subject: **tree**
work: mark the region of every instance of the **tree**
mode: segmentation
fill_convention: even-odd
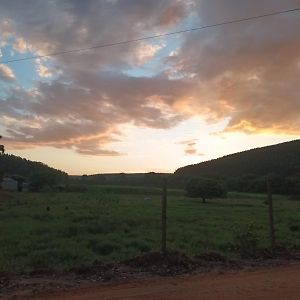
[[[33,191],[39,191],[46,187],[52,187],[63,182],[66,178],[63,173],[59,173],[51,170],[46,170],[48,171],[37,172],[33,174],[30,177],[30,189]]]
[[[206,203],[207,198],[208,199],[215,198],[225,198],[227,194],[227,192],[225,188],[219,181],[207,178],[192,178],[188,183],[186,187],[186,195],[189,197],[198,198],[198,197],[202,198],[203,203]]]
[[[4,154],[5,150],[5,149],[4,145],[0,145],[0,153],[3,154]],[[0,134],[0,139],[2,139],[2,137]]]
[[[286,185],[287,193],[291,198],[296,200],[300,200],[300,176],[292,176],[294,177],[290,177],[286,178]]]

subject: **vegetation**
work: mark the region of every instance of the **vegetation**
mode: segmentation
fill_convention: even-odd
[[[150,172],[148,173],[129,173],[131,174],[125,173],[100,174],[77,176],[70,176],[70,181],[75,184],[78,183],[83,183],[91,185],[93,184],[100,185],[104,185],[109,186],[107,185],[126,186],[135,186],[158,187],[162,187],[162,181],[164,176],[169,176],[172,174],[166,174],[160,173]]]
[[[274,189],[274,193],[294,195],[298,193],[297,188],[300,184],[300,139],[294,141],[250,150],[225,156],[217,159],[181,168],[176,171],[172,180],[177,183],[177,186],[186,183],[192,177],[198,176],[221,179],[226,182],[228,190],[233,191],[257,193],[261,193],[266,192],[266,176],[273,173]]]
[[[45,268],[68,270],[70,268],[90,265],[97,261],[118,261],[132,257],[137,254],[160,249],[160,230],[161,196],[156,189],[145,189],[143,194],[141,188],[119,187],[121,188],[91,186],[86,192],[7,193],[2,191],[0,195],[0,271],[31,270]],[[171,190],[168,199],[168,216],[167,245],[169,249],[179,249],[190,255],[216,250],[225,254],[238,252],[246,247],[255,250],[269,245],[268,237],[267,208],[264,203],[266,195],[254,194],[229,193],[227,199],[213,200],[204,205],[193,198],[186,198],[182,191]],[[299,221],[300,217],[300,202],[288,200],[285,196],[274,196],[275,224],[278,243],[300,247]],[[251,223],[251,236],[245,240],[245,233],[235,230],[246,228]]]
[[[288,194],[290,195],[292,199],[299,200],[300,200],[300,176],[296,177],[296,176],[292,177],[287,178],[286,182]]]
[[[179,169],[173,174],[153,173],[155,172],[128,174],[124,173],[114,174],[101,174],[78,176],[70,176],[70,183],[75,184],[121,186],[137,186],[161,188],[164,176],[168,178],[168,186],[172,188],[180,188],[184,189],[192,177],[202,177],[215,179],[223,182],[228,191],[233,191],[251,193],[266,193],[266,176],[272,174],[274,179],[273,193],[289,195],[294,198],[299,197],[300,175],[300,144],[300,140],[296,140],[291,142],[250,150],[194,165],[187,166]]]
[[[64,172],[50,167],[44,164],[39,162],[35,162],[28,160],[12,155],[5,154],[0,156],[0,181],[3,176],[10,176],[18,181],[31,181],[32,185],[35,190],[39,190],[45,186],[54,185],[66,181],[68,175]]]
[[[186,190],[186,195],[189,197],[197,198],[201,198],[203,203],[205,203],[206,199],[217,198],[225,198],[227,194],[227,192],[225,188],[219,181],[211,179],[205,178],[192,178],[187,185]]]
[[[203,177],[212,179],[222,181],[229,191],[233,191],[251,193],[266,193],[266,177],[272,174],[273,182],[273,193],[288,195],[294,199],[300,199],[300,155],[300,139],[295,141],[264,147],[230,155],[210,161],[184,167],[179,169],[173,174],[156,173],[152,172],[146,173],[138,173],[128,174],[124,173],[112,174],[101,174],[77,176],[68,176],[68,189],[74,190],[76,185],[78,190],[83,189],[87,185],[120,186],[126,187],[130,186],[156,188],[161,188],[164,177],[168,179],[168,186],[172,188],[180,188],[184,189],[193,177]],[[67,174],[49,167],[41,163],[33,162],[11,155],[2,155],[0,158],[0,179],[2,174],[20,176],[30,180],[34,185],[36,190],[40,190],[46,186],[56,185],[61,182],[66,180]]]
[[[257,176],[265,176],[269,174],[274,174],[285,177],[300,174],[300,140],[296,140],[291,142],[287,142],[275,145],[250,150],[225,156],[217,159],[193,165],[191,165],[178,169],[175,174],[194,176],[227,176],[232,177],[243,176],[250,174]]]
[[[0,190],[0,271],[32,270],[41,268],[62,269],[91,265],[95,262],[120,261],[141,253],[160,249],[161,237],[161,188],[163,179],[167,176],[168,186],[168,209],[167,248],[173,250],[179,249],[190,255],[196,255],[208,251],[217,251],[232,255],[238,253],[244,257],[255,256],[261,249],[270,245],[268,238],[269,234],[266,201],[266,195],[261,193],[266,191],[266,174],[270,179],[274,193],[290,195],[274,196],[274,215],[277,242],[285,246],[300,247],[300,202],[291,199],[300,200],[299,140],[292,142],[253,150],[229,156],[201,164],[182,168],[173,174],[115,174],[84,176],[73,176],[68,179],[68,174],[39,163],[30,161],[11,155],[0,155],[0,175],[10,176],[19,182],[29,181],[34,189],[43,193],[10,193]],[[199,196],[204,201],[211,199],[208,204],[203,205],[196,200]],[[226,190],[231,191],[226,199],[218,200],[217,198],[226,196]],[[186,196],[183,189],[177,188],[186,186]]]

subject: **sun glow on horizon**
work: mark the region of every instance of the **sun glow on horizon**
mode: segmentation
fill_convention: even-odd
[[[294,0],[276,2],[268,0],[262,2],[240,1],[180,1],[85,1],[84,4],[68,0],[64,4],[57,0],[40,3],[19,1],[0,3],[0,41],[1,53],[0,62],[10,60],[53,53],[128,40],[136,41],[105,47],[0,65],[0,132],[8,153],[43,162],[72,174],[83,174],[121,172],[172,172],[185,165],[192,164],[248,149],[293,140],[300,137],[299,65],[300,57],[299,51],[300,41],[298,32],[293,29],[300,26],[299,12],[280,14],[256,20],[221,26],[190,33],[171,35],[149,40],[140,40],[139,38],[196,27],[277,11],[286,10],[294,5]]]

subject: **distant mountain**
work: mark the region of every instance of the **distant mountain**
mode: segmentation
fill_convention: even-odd
[[[293,141],[254,149],[229,155],[216,159],[204,162],[198,164],[190,165],[180,168],[175,171],[175,175],[187,177],[196,176],[230,177],[244,176],[248,174],[259,176],[263,176],[271,173],[274,174],[285,177],[289,176],[300,175],[300,140],[295,140]]]
[[[40,162],[31,161],[14,155],[5,154],[0,156],[0,176],[12,176],[16,175],[25,177],[26,178],[30,178],[31,176],[35,176],[41,174],[48,174],[54,176],[67,177],[67,173],[50,167]]]

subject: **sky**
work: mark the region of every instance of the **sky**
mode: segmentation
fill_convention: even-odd
[[[1,63],[5,61],[118,42],[265,14],[300,7],[300,0],[152,0],[27,0],[0,0],[0,133],[7,153],[42,162],[72,174],[83,174],[133,172],[174,172],[177,168],[241,151],[300,138],[300,34],[300,11],[197,31],[90,50],[8,63]]]

